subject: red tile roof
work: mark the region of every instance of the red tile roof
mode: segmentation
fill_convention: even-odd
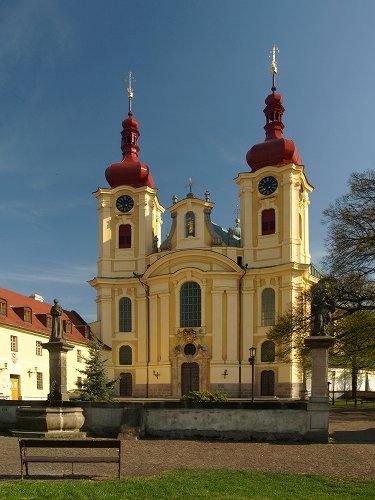
[[[7,301],[7,315],[5,316],[0,314],[0,325],[8,325],[21,328],[33,332],[49,336],[52,330],[43,323],[43,318],[50,315],[51,304],[39,301],[34,299],[0,287],[0,299]],[[74,311],[67,311],[63,310],[63,320],[70,320],[72,323],[71,333],[64,333],[64,339],[86,344],[90,341],[84,334],[85,328],[89,329],[87,323]],[[32,323],[23,320],[19,313],[24,307],[32,309]]]

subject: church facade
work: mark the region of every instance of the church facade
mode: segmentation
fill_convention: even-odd
[[[129,113],[123,124],[121,149],[123,153],[122,161],[109,166],[105,172],[109,187],[98,189],[94,194],[98,201],[99,235],[98,275],[89,282],[97,292],[97,322],[90,326],[101,340],[113,349],[109,375],[119,378],[118,397],[179,397],[193,390],[223,391],[231,397],[248,397],[254,384],[254,396],[299,397],[302,386],[302,375],[293,359],[282,363],[277,357],[277,346],[267,338],[267,332],[279,315],[290,307],[298,293],[317,281],[310,264],[308,206],[312,187],[307,180],[301,158],[293,141],[284,138],[282,118],[284,110],[281,96],[274,85],[265,102],[265,141],[252,147],[247,154],[248,171],[240,173],[234,181],[238,186],[240,213],[234,228],[226,230],[210,221],[214,205],[207,190],[202,199],[191,191],[180,201],[175,196],[168,210],[172,222],[170,231],[165,240],[161,241],[161,225],[165,209],[161,206],[149,167],[138,160],[139,127],[131,108],[133,93],[129,83]],[[249,360],[249,347],[256,347],[253,381]]]

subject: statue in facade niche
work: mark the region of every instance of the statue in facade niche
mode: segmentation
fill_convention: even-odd
[[[63,310],[59,303],[57,299],[54,299],[54,304],[51,308],[50,313],[52,317],[52,328],[50,340],[52,341],[57,340],[61,340],[63,337],[63,329],[62,316]]]
[[[188,236],[193,236],[195,235],[195,231],[194,222],[193,218],[189,218],[189,220],[187,222],[187,230]]]
[[[312,329],[311,336],[328,336],[328,327],[332,320],[332,313],[336,310],[334,299],[330,296],[326,281],[323,280],[318,283],[314,284],[311,288],[312,301],[311,302],[312,324]]]

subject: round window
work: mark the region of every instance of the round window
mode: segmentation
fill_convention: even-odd
[[[193,343],[189,343],[185,345],[184,350],[184,354],[187,356],[192,356],[196,354],[196,347]]]

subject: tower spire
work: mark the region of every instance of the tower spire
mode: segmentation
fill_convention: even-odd
[[[271,87],[272,92],[276,92],[276,76],[278,69],[277,67],[276,54],[279,53],[279,49],[274,43],[270,52],[271,63],[272,83],[272,89]]]
[[[134,82],[134,78],[132,74],[132,71],[129,71],[128,76],[128,86],[127,90],[129,103],[129,107],[128,114],[131,115],[132,113],[132,102],[134,95],[134,90],[132,87],[132,82]]]

